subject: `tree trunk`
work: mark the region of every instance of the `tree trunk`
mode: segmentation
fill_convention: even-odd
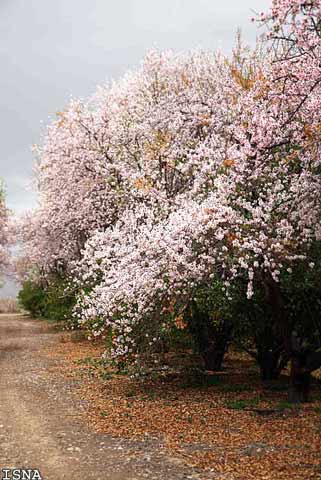
[[[303,350],[293,344],[293,337],[290,323],[284,304],[279,284],[275,282],[271,276],[267,276],[265,279],[265,284],[267,299],[270,303],[274,313],[276,322],[278,323],[280,329],[280,333],[283,339],[285,355],[290,359],[291,363],[290,386],[288,398],[290,403],[297,403],[309,401],[308,400],[310,389],[310,384],[311,376],[306,367],[307,357]]]
[[[284,353],[283,343],[282,339],[278,339],[278,342],[273,343],[273,339],[269,333],[269,342],[264,342],[264,338],[256,337],[255,341],[257,350],[257,354],[256,359],[259,365],[261,374],[261,379],[264,381],[270,381],[278,379],[282,370],[285,368],[290,358]]]
[[[232,331],[232,326],[230,322],[224,319],[222,319],[218,325],[214,323],[208,312],[200,310],[195,302],[192,302],[189,309],[185,313],[189,330],[193,337],[198,350],[204,362],[204,366],[206,370],[218,371],[222,370],[223,359],[230,342]]]
[[[310,372],[306,368],[304,357],[301,357],[293,355],[291,361],[291,377],[290,389],[288,398],[291,403],[298,403],[305,402],[309,401],[309,397],[311,381],[311,376]]]
[[[224,348],[219,348],[216,344],[211,344],[206,351],[202,352],[201,353],[204,363],[205,368],[206,370],[215,371],[220,371],[224,368],[222,366],[225,353],[226,353],[226,345],[224,345]]]
[[[260,366],[261,377],[263,381],[269,381],[274,380],[278,378],[280,373],[279,366],[280,355],[270,349],[265,351],[260,352],[258,361]]]

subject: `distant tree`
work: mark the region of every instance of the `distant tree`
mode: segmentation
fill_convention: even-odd
[[[10,239],[9,218],[9,214],[8,210],[6,206],[4,189],[2,184],[0,184],[0,273],[1,275],[8,266],[8,262],[9,256],[8,251],[8,247]]]

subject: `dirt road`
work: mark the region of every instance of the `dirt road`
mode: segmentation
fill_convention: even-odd
[[[163,479],[170,480],[215,478],[193,470],[167,454],[159,439],[147,438],[143,441],[131,441],[98,434],[89,430],[80,412],[86,408],[74,392],[74,385],[63,378],[49,376],[47,372],[56,360],[51,360],[41,353],[45,347],[59,341],[59,335],[43,322],[31,320],[20,315],[0,315],[0,477],[2,468],[20,468],[39,469],[43,480],[80,480],[84,479],[107,480]]]

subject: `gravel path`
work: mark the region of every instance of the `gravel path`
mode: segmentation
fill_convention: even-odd
[[[73,384],[61,377],[48,375],[48,370],[57,360],[48,359],[42,352],[44,347],[59,342],[59,334],[51,330],[47,324],[17,315],[0,315],[0,473],[2,468],[20,468],[39,469],[43,480],[83,480],[138,480],[143,479],[154,480],[172,480],[220,478],[212,474],[205,474],[186,466],[177,458],[169,456],[159,439],[148,438],[144,441],[132,441],[124,439],[117,439],[93,432],[85,425],[83,417],[79,414],[85,407],[75,393]]]

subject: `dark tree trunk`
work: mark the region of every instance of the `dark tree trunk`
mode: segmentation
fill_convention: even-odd
[[[223,362],[224,356],[226,352],[226,343],[225,345],[220,347],[214,344],[211,344],[206,351],[202,352],[201,353],[204,363],[205,368],[206,370],[215,371],[221,371],[223,367]]]
[[[292,403],[298,403],[305,402],[309,401],[310,388],[311,380],[311,373],[306,368],[306,356],[297,356],[293,355],[291,361],[291,379],[289,395],[289,401]]]
[[[264,381],[270,381],[278,379],[282,371],[286,366],[290,358],[285,354],[283,346],[283,341],[279,338],[277,342],[271,336],[271,332],[270,332],[265,339],[268,343],[264,343],[264,338],[263,340],[256,338],[257,353],[256,358],[260,368],[261,378]]]
[[[264,284],[266,292],[266,296],[267,300],[270,304],[273,312],[274,318],[274,323],[277,327],[278,332],[277,333],[283,341],[283,348],[286,355],[291,356],[291,327],[285,307],[279,283],[275,282],[271,276],[266,276]]]
[[[222,370],[223,360],[231,339],[232,330],[232,326],[230,322],[222,318],[218,325],[214,323],[208,312],[201,311],[194,301],[186,312],[186,317],[189,330],[193,336],[195,342],[199,352],[204,362],[205,370],[218,371]]]
[[[258,360],[260,367],[261,377],[263,381],[269,381],[274,380],[278,378],[280,374],[280,367],[279,369],[280,361],[280,357],[279,353],[269,349],[259,353]]]
[[[223,320],[219,326],[214,327],[211,323],[211,319],[208,319],[207,329],[204,329],[205,336],[199,344],[200,351],[203,359],[206,370],[218,371],[222,370],[224,357],[227,351],[231,337],[232,329],[230,322]]]
[[[291,363],[290,388],[288,398],[291,403],[307,402],[309,398],[311,375],[307,368],[307,354],[302,348],[297,340],[293,341],[294,339],[291,329],[291,325],[285,308],[279,284],[274,281],[271,277],[265,277],[265,284],[267,299],[270,303],[274,313],[275,319],[280,329],[280,333],[283,339],[285,355],[290,359]]]

